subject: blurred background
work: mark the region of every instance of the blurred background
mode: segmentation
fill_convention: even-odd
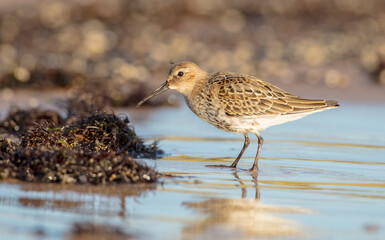
[[[67,92],[88,91],[100,96],[115,106],[128,106],[134,104],[159,84],[164,81],[172,62],[193,61],[207,71],[230,71],[246,73],[266,80],[298,95],[315,98],[332,98],[345,101],[385,103],[385,2],[381,0],[273,0],[269,1],[193,0],[107,0],[0,0],[0,101],[13,102],[21,88],[36,91],[62,89]],[[151,104],[176,104],[175,95],[156,98]]]

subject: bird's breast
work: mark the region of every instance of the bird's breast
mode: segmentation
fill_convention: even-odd
[[[230,132],[237,132],[232,129],[232,124],[230,120],[229,122],[229,117],[224,113],[223,107],[219,100],[207,93],[200,93],[192,97],[185,97],[186,104],[191,110],[196,115],[201,119],[222,130]]]

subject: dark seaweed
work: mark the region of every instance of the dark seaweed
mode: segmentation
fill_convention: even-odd
[[[118,154],[115,152],[102,152],[88,153],[81,151],[74,151],[64,148],[54,148],[48,149],[44,147],[37,147],[33,148],[16,146],[11,144],[5,140],[0,140],[0,148],[2,152],[0,155],[0,175],[4,178],[14,178],[25,181],[32,182],[59,183],[88,183],[95,184],[118,183],[136,183],[143,182],[148,183],[155,182],[157,178],[157,173],[149,167],[138,164],[129,154]]]
[[[60,114],[54,111],[43,110],[36,108],[26,110],[14,108],[10,110],[8,116],[4,120],[0,122],[0,131],[5,131],[13,134],[20,135],[26,132],[31,129],[37,124],[59,125],[63,124],[64,121]]]
[[[112,113],[108,113],[104,105],[90,95],[85,94],[69,100],[67,104],[67,118],[61,118],[59,114],[53,111],[44,111],[39,109],[23,110],[13,110],[5,120],[0,123],[4,130],[19,136],[19,141],[14,142],[9,139],[0,138],[0,178],[14,178],[30,182],[61,183],[88,183],[95,184],[118,183],[147,183],[156,182],[158,173],[150,168],[139,163],[134,158],[140,157],[155,158],[160,152],[155,143],[149,146],[144,144],[142,139],[138,137],[132,127],[128,125],[128,118],[120,117]]]

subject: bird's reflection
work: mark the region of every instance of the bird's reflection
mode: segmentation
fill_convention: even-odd
[[[239,183],[241,185],[239,185],[242,191],[242,195],[241,196],[242,198],[246,198],[247,194],[247,186],[241,178],[240,178],[238,173],[239,171],[235,169],[233,172],[233,174],[235,178]],[[254,172],[253,172],[249,175],[251,175],[253,183],[254,183],[255,189],[255,199],[260,199],[260,192],[258,184],[258,174]]]
[[[202,215],[202,218],[192,222],[183,228],[183,235],[188,239],[214,239],[218,238],[227,239],[252,239],[258,237],[280,237],[287,236],[291,237],[300,235],[302,231],[298,228],[298,224],[294,221],[275,216],[276,213],[310,213],[310,210],[293,207],[284,207],[275,205],[265,204],[260,201],[260,193],[258,183],[258,174],[245,174],[238,170],[234,170],[232,173],[239,185],[236,186],[242,190],[241,198],[209,198],[203,201],[193,202],[184,202],[183,205],[187,207],[195,210]],[[250,189],[250,182],[255,189],[255,199],[247,197],[247,190]],[[250,175],[252,181],[247,180]]]

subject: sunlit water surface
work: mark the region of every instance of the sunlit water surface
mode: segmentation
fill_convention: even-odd
[[[257,146],[255,136],[250,136],[253,140],[240,162],[237,170],[222,168],[207,168],[207,164],[225,164],[230,165],[242,147],[243,139],[241,135],[223,132],[200,120],[185,107],[177,108],[162,108],[122,109],[118,111],[127,114],[134,125],[136,132],[150,143],[155,139],[159,140],[159,145],[166,153],[163,158],[156,160],[140,160],[162,172],[176,176],[162,179],[163,184],[146,186],[130,186],[124,185],[111,187],[69,186],[0,182],[0,239],[67,239],[75,222],[90,222],[98,224],[117,226],[137,238],[150,239],[268,239],[272,238],[287,239],[385,239],[385,106],[375,105],[345,105],[340,108],[312,115],[297,121],[273,127],[261,133],[265,140],[257,177],[246,171],[252,165]]]

